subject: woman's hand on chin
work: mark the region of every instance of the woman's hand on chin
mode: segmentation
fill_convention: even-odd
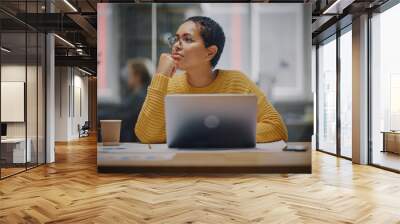
[[[160,57],[157,69],[157,73],[159,73],[165,75],[169,77],[172,77],[176,70],[176,66],[175,61],[172,57],[171,54],[166,53],[162,53],[160,56]]]

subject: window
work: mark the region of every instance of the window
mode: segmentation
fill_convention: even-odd
[[[352,38],[351,25],[340,37],[340,154],[345,157],[352,158],[352,93]]]
[[[319,45],[318,52],[318,120],[319,118],[318,127],[318,149],[328,152],[336,154],[336,74],[336,36],[331,36],[326,42]]]
[[[319,44],[317,61],[318,67],[318,87],[317,91],[318,123],[317,149],[326,152],[334,154],[346,158],[351,159],[352,155],[352,68],[352,26],[350,24],[339,31]]]
[[[370,110],[371,127],[372,153],[371,155],[373,164],[393,169],[400,170],[400,131],[400,105],[399,101],[400,89],[400,64],[398,60],[398,54],[400,51],[400,31],[397,24],[400,19],[400,6],[399,4],[381,13],[374,15],[371,19],[371,38],[372,42],[371,57],[372,61],[371,72],[371,89]]]

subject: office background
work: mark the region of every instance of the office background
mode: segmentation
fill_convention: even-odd
[[[400,102],[397,98],[400,94],[400,67],[396,56],[400,50],[398,42],[400,38],[400,30],[395,28],[400,18],[400,5],[389,2],[368,12],[368,15],[362,16],[354,20],[348,15],[343,17],[337,30],[328,29],[313,38],[313,63],[316,69],[313,76],[316,81],[316,117],[316,148],[321,151],[351,160],[360,155],[354,154],[356,147],[352,143],[357,140],[353,135],[359,127],[353,127],[355,121],[364,115],[366,120],[360,120],[364,127],[360,130],[366,132],[364,141],[368,142],[362,149],[368,151],[365,155],[365,163],[371,164],[378,167],[396,171],[400,170],[399,162],[400,110]],[[363,75],[359,77],[355,76],[359,71],[360,64],[354,64],[361,61],[355,55],[362,57],[361,64],[366,66]],[[354,112],[353,105],[358,105],[361,101],[362,105]],[[356,95],[359,90],[366,89],[361,96]],[[365,43],[360,41],[360,37],[365,38]],[[353,89],[359,85],[359,89]],[[355,98],[357,102],[352,102]]]
[[[329,152],[342,157],[351,159],[354,148],[351,144],[352,115],[352,82],[349,70],[354,70],[353,60],[349,60],[354,48],[355,34],[360,35],[352,24],[358,21],[357,17],[353,20],[348,13],[332,19],[345,26],[339,28],[334,25],[316,27],[320,20],[329,16],[312,18],[313,59],[312,70],[315,110],[314,134],[319,150]],[[370,99],[367,110],[370,116],[367,128],[370,136],[368,149],[370,157],[368,163],[399,170],[397,154],[383,152],[385,131],[398,130],[398,104],[396,100],[398,93],[398,69],[395,55],[399,50],[398,42],[399,32],[395,24],[399,20],[400,6],[392,1],[381,5],[377,4],[368,12],[369,18],[361,20],[370,22],[370,32],[361,35],[371,40],[371,46],[366,46],[370,58],[369,87],[368,92]],[[22,122],[2,122],[7,125],[8,136],[13,137],[27,135],[23,142],[28,139],[28,131],[24,131],[24,127],[38,133],[38,139],[42,139],[44,120],[40,102],[43,102],[41,82],[46,71],[41,70],[44,56],[44,30],[40,30],[40,17],[34,17],[26,24],[17,21],[30,18],[26,13],[42,14],[51,8],[42,8],[46,1],[1,1],[0,5],[5,8],[16,8],[18,12],[14,17],[4,11],[0,13],[2,21],[1,26],[1,60],[2,81],[18,81],[28,83],[25,88],[31,88],[31,78],[36,79],[36,68],[38,72],[38,114],[24,105],[23,113],[27,112],[27,119]],[[141,54],[152,60],[157,60],[157,53],[161,52],[163,39],[152,34],[161,33],[160,28],[170,32],[181,20],[187,11],[193,7],[197,13],[199,9],[210,10],[210,7],[197,4],[178,4],[170,5],[157,3],[155,7],[144,6],[144,14],[124,12],[131,18],[137,17],[142,23],[136,24],[134,19],[124,21],[125,26],[130,26],[129,33],[149,32],[141,44],[132,45],[133,41],[124,43],[124,47],[128,49],[133,45],[137,49],[144,49]],[[63,83],[62,93],[56,97],[56,116],[65,118],[74,113],[73,103],[78,91],[67,94],[75,79],[71,76],[81,76],[82,72],[78,68],[66,67],[57,71],[56,78],[62,76],[56,83],[56,91],[62,90],[57,83]],[[301,139],[291,131],[295,126],[305,127],[302,120],[310,120],[312,100],[302,100],[290,102],[278,100],[270,97],[274,104],[283,115],[289,127],[290,139]],[[50,30],[55,30],[65,39],[79,46],[76,50],[87,49],[81,46],[86,43],[78,32],[69,32],[68,20],[64,20],[63,26],[60,20]],[[85,94],[81,89],[82,120],[96,120],[96,101],[91,99],[89,108],[84,102]],[[75,55],[68,44],[55,36],[55,52],[58,58]],[[242,19],[242,29],[249,29],[249,24],[254,13],[249,6],[247,10],[226,8],[227,16],[233,14],[246,15],[251,19]],[[71,140],[77,136],[76,121],[72,124],[69,117],[62,135],[58,139]],[[318,1],[313,6],[314,13],[327,7],[335,1]],[[82,78],[83,82],[95,90],[95,79],[89,78],[87,82]],[[34,94],[29,93],[25,103],[34,102]],[[5,75],[13,66],[17,76]],[[354,2],[352,5],[367,8],[366,3]],[[68,7],[54,8],[54,13],[60,13]],[[147,30],[137,26],[145,23],[153,29]],[[35,123],[26,123],[35,120],[37,116],[38,131],[34,131]],[[22,134],[12,136],[19,125]],[[120,68],[117,68],[116,77],[120,77]],[[38,149],[45,143],[38,141]],[[88,95],[97,96],[91,91],[87,91]],[[244,63],[240,63],[241,68],[246,71]],[[163,22],[167,24],[162,25],[149,25]],[[96,57],[96,53],[88,52],[92,57]],[[5,167],[3,157],[1,173]],[[25,170],[25,165],[15,170]],[[40,60],[31,66],[35,58]],[[156,38],[150,43],[148,37]],[[0,151],[5,155],[5,147]],[[91,39],[87,37],[86,42],[90,43]],[[60,5],[58,1],[50,4]],[[166,19],[175,21],[166,23]],[[85,115],[86,106],[89,115]],[[246,16],[235,16],[235,18],[241,18]],[[242,36],[241,41],[248,40]],[[241,47],[239,52],[245,52]],[[68,79],[68,85],[63,81]],[[137,51],[128,51],[136,54]],[[310,127],[307,121],[306,128]]]
[[[5,22],[9,15],[1,13],[2,21],[0,29],[1,52],[0,61],[1,71],[0,75],[1,87],[1,104],[0,108],[1,112],[2,138],[0,146],[0,177],[2,178],[37,166],[45,162],[45,71],[45,62],[46,58],[45,47],[45,37],[44,32],[25,23],[11,20],[14,29],[8,29],[10,24]],[[40,7],[44,1],[39,1],[29,4],[22,1],[18,6],[25,11],[29,13],[40,13],[42,9]]]

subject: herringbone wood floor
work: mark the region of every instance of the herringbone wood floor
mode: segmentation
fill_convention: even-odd
[[[96,169],[96,147],[94,138],[86,138],[80,141],[57,145],[56,156],[57,160],[55,164],[40,167],[7,179],[0,181],[0,223],[173,223],[374,223],[400,223],[400,175],[368,166],[351,165],[351,162],[318,152],[313,152],[313,174],[309,175],[239,175],[209,175],[199,176],[189,175],[171,176],[120,174],[97,174]]]

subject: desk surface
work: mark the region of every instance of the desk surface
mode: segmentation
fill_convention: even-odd
[[[303,145],[307,147],[307,151],[301,152],[284,151],[282,150],[287,144],[282,141],[277,142],[259,144],[253,149],[226,149],[220,150],[182,149],[174,149],[168,148],[166,144],[152,144],[150,148],[147,144],[131,143],[123,143],[119,146],[104,146],[99,142],[97,149],[97,158],[98,170],[101,172],[190,172],[211,172],[215,173],[222,172],[229,172],[274,173],[311,173],[311,151],[309,143],[288,143],[289,146],[296,145]]]

